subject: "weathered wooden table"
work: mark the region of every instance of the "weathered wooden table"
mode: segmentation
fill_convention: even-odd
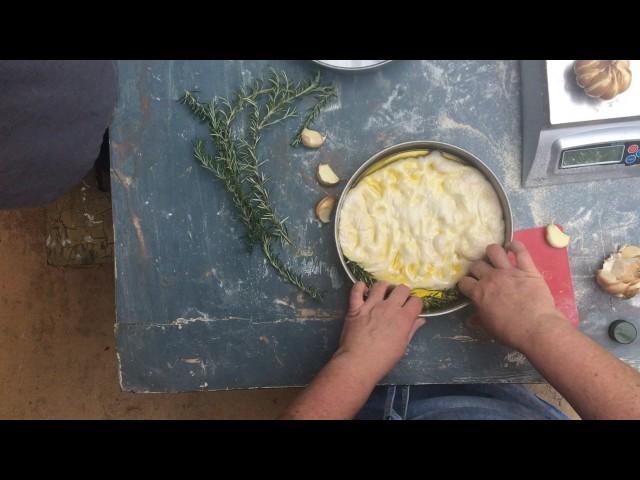
[[[264,136],[262,155],[269,161],[265,168],[272,178],[272,199],[283,216],[289,216],[289,231],[299,251],[288,262],[305,273],[306,280],[328,291],[324,303],[314,302],[278,279],[258,251],[247,256],[240,238],[244,228],[233,218],[233,206],[218,181],[196,163],[191,154],[193,138],[206,135],[206,127],[195,122],[185,107],[176,101],[185,89],[198,89],[203,99],[229,95],[241,81],[259,76],[270,67],[285,70],[292,79],[305,79],[320,68],[308,61],[119,61],[120,99],[111,130],[112,180],[116,247],[117,315],[116,330],[122,389],[138,392],[184,391],[305,385],[336,349],[350,283],[337,261],[332,226],[322,226],[314,217],[313,206],[327,191],[339,193],[340,188],[326,190],[313,178],[318,162],[329,162],[345,180],[369,156],[384,147],[407,140],[430,139],[454,143],[476,154],[492,168],[507,190],[513,209],[516,229],[557,221],[572,234],[570,254],[582,330],[635,367],[640,366],[638,345],[618,346],[608,339],[606,331],[609,321],[622,317],[639,323],[640,298],[630,301],[612,299],[599,290],[592,276],[605,256],[624,242],[640,241],[640,178],[531,189],[521,188],[521,136],[518,62],[507,61],[396,61],[375,71],[351,73],[323,70],[323,78],[339,85],[339,100],[322,115],[316,127],[328,133],[327,143],[317,152],[287,146],[298,123],[296,119]],[[383,383],[537,382],[543,380],[522,355],[487,339],[466,325],[471,309],[432,320],[416,334],[406,356]]]

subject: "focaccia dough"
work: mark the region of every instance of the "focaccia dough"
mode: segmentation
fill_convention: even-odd
[[[345,256],[358,263],[378,279],[395,284],[405,284],[411,288],[444,289],[452,287],[467,273],[471,262],[483,257],[487,244],[504,242],[505,228],[502,209],[497,195],[492,185],[481,172],[474,168],[444,157],[437,151],[426,156],[399,160],[363,178],[346,195],[339,222],[339,241]]]

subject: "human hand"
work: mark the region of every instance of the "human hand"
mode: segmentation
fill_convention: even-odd
[[[568,325],[563,316],[555,307],[554,300],[544,279],[536,267],[524,244],[518,241],[513,241],[508,245],[507,249],[515,254],[516,266],[512,264],[504,248],[495,244],[488,246],[486,250],[490,263],[483,260],[474,262],[471,266],[469,275],[462,278],[458,285],[463,294],[472,300],[477,309],[479,323],[492,335],[501,342],[511,347],[524,352],[528,342],[534,334],[542,329],[558,325]]]
[[[363,282],[357,282],[352,288],[350,296],[350,304],[344,324],[339,346],[334,357],[348,357],[350,362],[359,375],[376,383],[390,371],[402,357],[415,333],[426,321],[418,316],[422,309],[422,301],[418,298],[409,296],[411,290],[405,285],[396,286],[385,299],[389,284],[385,282],[378,282],[369,289]],[[368,291],[367,300],[363,297]]]

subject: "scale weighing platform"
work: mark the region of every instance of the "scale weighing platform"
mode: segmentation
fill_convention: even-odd
[[[610,100],[606,101],[589,97],[577,83],[573,68],[574,60],[537,60],[533,61],[521,61],[521,75],[523,138],[523,165],[522,182],[525,187],[531,187],[614,178],[640,176],[640,61],[634,60],[630,61],[633,78],[629,89]]]

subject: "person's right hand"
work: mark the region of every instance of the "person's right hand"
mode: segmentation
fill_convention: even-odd
[[[405,353],[408,345],[416,331],[426,322],[418,316],[422,309],[422,302],[419,298],[411,296],[409,287],[402,285],[391,287],[387,282],[377,282],[370,289],[362,282],[357,282],[351,290],[349,310],[346,316],[338,349],[334,357],[348,358],[352,368],[359,372],[359,377],[372,379],[374,385],[397,364]]]
[[[486,252],[491,264],[483,260],[474,262],[471,266],[469,275],[462,278],[458,285],[463,294],[472,300],[477,309],[479,323],[499,341],[522,352],[526,348],[527,342],[535,333],[552,326],[570,324],[555,307],[554,300],[544,279],[536,267],[525,246],[520,241],[512,241],[507,248],[516,256],[516,267],[512,264],[504,248],[495,244],[488,246]]]

